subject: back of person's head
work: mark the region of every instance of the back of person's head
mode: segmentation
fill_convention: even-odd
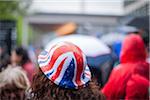
[[[146,49],[143,41],[141,37],[140,36],[140,35],[135,34],[131,34],[129,35],[124,39],[121,51],[120,59],[121,63],[131,62],[144,61],[146,58]]]
[[[26,49],[22,47],[19,47],[15,48],[12,52],[11,59],[12,63],[13,61],[17,63],[22,66],[23,65],[28,61],[29,61],[29,57],[28,53]]]
[[[43,100],[41,99],[50,100],[85,100],[83,99],[90,100],[97,100],[104,99],[104,96],[99,92],[99,88],[93,83],[91,81],[91,73],[88,66],[87,65],[85,56],[81,50],[81,49],[76,46],[76,45],[66,42],[62,42],[53,46],[50,50],[46,50],[41,53],[38,58],[39,68],[38,72],[36,74],[33,79],[32,85],[31,86],[33,95],[32,99],[36,99]]]
[[[33,79],[33,81],[31,85],[32,92],[31,94],[31,98],[34,100],[105,100],[105,99],[104,95],[100,92],[100,87],[97,86],[93,81],[88,83],[86,87],[84,87],[77,89],[67,89],[59,86],[55,84],[45,76],[41,70],[39,69],[37,73],[35,75]]]
[[[9,67],[4,70],[4,71],[0,73],[0,99],[3,100],[22,100],[26,98],[25,93],[26,91],[29,87],[30,86],[29,81],[27,77],[25,72],[24,71],[21,67],[15,67],[9,66]]]

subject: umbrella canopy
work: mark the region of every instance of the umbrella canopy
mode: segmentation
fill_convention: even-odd
[[[137,17],[130,21],[127,25],[134,26],[140,29],[144,29],[148,30],[149,28],[149,16],[146,16],[142,17]]]
[[[104,35],[100,38],[101,40],[102,41],[106,44],[110,46],[111,46],[115,43],[118,42],[123,41],[126,35],[127,34],[115,33],[117,32],[113,33],[109,33]]]
[[[121,27],[117,27],[116,31],[119,33],[125,34],[137,32],[139,31],[136,27],[132,26],[119,26]]]
[[[46,47],[45,48],[48,52],[50,48],[55,44],[59,42],[64,42],[62,41],[70,42],[76,45],[81,48],[81,49],[87,57],[88,64],[91,66],[98,67],[107,60],[112,59],[111,56],[111,51],[109,47],[101,41],[100,40],[96,38],[91,36],[79,35],[75,34],[77,35],[70,35],[57,38],[51,41],[46,45]]]
[[[66,42],[70,42],[76,45],[81,48],[82,52],[83,51],[87,58],[87,63],[89,66],[92,73],[95,77],[97,77],[99,83],[101,83],[103,85],[107,80],[112,69],[112,64],[113,60],[110,48],[105,44],[97,38],[91,36],[79,35],[75,34],[73,35],[65,36],[57,38],[49,42],[47,46],[46,44],[46,50],[48,50],[55,44],[59,42],[66,41]]]
[[[47,44],[46,49],[48,50],[56,43],[64,41],[73,43],[74,44],[80,47],[83,52],[84,52],[86,56],[95,57],[100,55],[109,54],[110,54],[111,50],[110,52],[109,46],[108,48],[103,42],[96,38],[91,36],[79,35],[68,35],[70,36],[65,36],[57,38],[51,41]]]

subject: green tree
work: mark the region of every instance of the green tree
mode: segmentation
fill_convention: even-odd
[[[31,0],[0,0],[0,20],[14,20],[16,21],[17,37],[17,44],[21,44],[22,40],[22,30],[23,26],[22,28],[23,23],[22,21],[23,17],[27,14],[27,11],[32,2]]]
[[[32,1],[30,0],[13,0],[9,1],[7,0],[3,0],[1,1],[0,2],[0,19],[10,19],[15,18],[19,16],[23,16],[27,13],[27,9],[28,9]]]

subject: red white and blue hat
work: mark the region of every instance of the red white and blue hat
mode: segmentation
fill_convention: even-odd
[[[85,87],[87,83],[91,80],[91,73],[88,66],[87,65],[86,58],[84,54],[83,53],[80,48],[73,44],[68,42],[61,42],[57,44],[56,44],[49,49],[51,50],[46,50],[42,52],[41,53],[38,58],[38,60],[39,66],[42,71],[46,76],[49,79],[57,85],[61,87],[73,89],[77,89],[80,87]]]

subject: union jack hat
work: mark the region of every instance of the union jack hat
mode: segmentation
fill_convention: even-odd
[[[39,66],[42,71],[46,76],[49,79],[57,85],[61,87],[72,89],[77,89],[80,87],[85,87],[87,84],[91,79],[91,73],[88,66],[87,65],[86,58],[84,54],[83,53],[80,48],[73,44],[68,42],[61,42],[59,43],[54,45],[48,50],[46,50],[40,53],[40,54],[38,57],[38,62]]]

